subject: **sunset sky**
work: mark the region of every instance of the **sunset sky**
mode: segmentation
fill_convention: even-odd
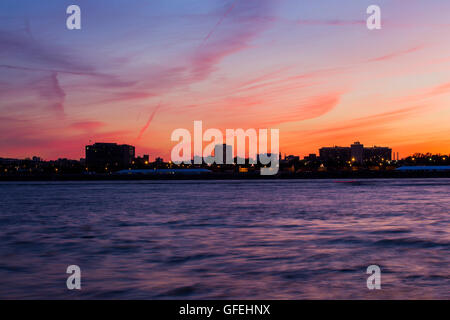
[[[450,1],[348,0],[112,0],[81,1],[51,0],[1,0],[0,8],[0,157],[80,158],[84,156],[84,146],[90,142],[117,142],[135,145],[137,153],[168,158],[175,143],[170,140],[171,132],[179,127],[193,130],[193,120],[202,120],[204,128],[279,128],[281,153],[302,155],[316,153],[321,146],[348,145],[358,140],[367,145],[390,146],[403,157],[417,151],[450,154]],[[66,29],[66,7],[77,3],[82,9],[82,31]],[[366,26],[366,8],[372,4],[380,5],[382,12],[382,30],[369,31]]]

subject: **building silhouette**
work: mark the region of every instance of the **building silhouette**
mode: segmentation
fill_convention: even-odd
[[[95,144],[86,146],[85,150],[86,156],[86,166],[89,171],[102,172],[106,172],[115,171],[130,167],[135,157],[135,147],[130,145],[119,145],[115,143],[95,143]]]
[[[380,161],[391,161],[392,159],[392,148],[374,146],[369,148],[364,148],[364,160],[367,161],[379,162]]]
[[[372,147],[364,147],[364,145],[359,142],[356,142],[349,147],[324,147],[319,150],[320,160],[324,161],[345,162],[350,161],[354,163],[359,163],[361,164],[366,161],[378,162],[383,161],[388,161],[392,160],[392,149],[387,147],[380,147],[376,146]]]
[[[217,164],[233,164],[234,162],[233,151],[233,147],[229,145],[225,144],[220,144],[215,146],[214,151],[214,156]]]
[[[356,143],[352,144],[350,148],[351,158],[352,161],[358,163],[363,163],[364,159],[364,145],[359,142],[354,142]]]
[[[323,161],[350,161],[351,157],[351,149],[348,147],[342,147],[337,146],[333,147],[324,147],[319,150],[320,159]]]

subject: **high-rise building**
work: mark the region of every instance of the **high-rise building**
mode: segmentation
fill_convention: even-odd
[[[380,147],[376,146],[372,147],[364,147],[364,145],[359,142],[356,142],[349,147],[324,147],[319,150],[320,154],[320,159],[323,161],[331,161],[346,162],[351,161],[357,163],[362,163],[366,161],[379,162],[392,160],[392,149],[385,147]]]
[[[392,149],[385,147],[381,147],[376,146],[368,148],[364,148],[364,160],[367,161],[374,161],[378,162],[383,161],[388,161],[392,160]]]
[[[233,156],[233,150],[232,146],[224,144],[220,144],[215,146],[214,152],[214,156],[217,164],[230,164],[234,163]],[[222,163],[217,163],[220,162]]]
[[[346,147],[340,147],[336,146],[334,147],[324,147],[319,150],[320,158],[323,161],[343,161],[345,162],[350,161],[351,157],[351,152],[350,148]]]
[[[359,142],[355,142],[355,143],[351,145],[351,161],[354,162],[358,163],[362,163],[364,159],[364,145]]]
[[[85,153],[86,151],[86,165],[89,170],[96,171],[113,171],[122,169],[127,168],[131,165],[135,156],[135,147],[130,145],[119,145],[115,143],[95,143],[95,144],[86,146]]]

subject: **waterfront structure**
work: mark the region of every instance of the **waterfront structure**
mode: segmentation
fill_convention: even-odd
[[[116,171],[118,170],[130,167],[135,157],[135,147],[130,145],[119,145],[115,143],[95,143],[95,144],[86,146],[85,153],[86,151],[86,165],[89,171],[104,172]]]
[[[216,160],[216,161],[220,161],[223,163],[217,163],[220,164],[232,164],[234,163],[233,152],[233,147],[230,145],[224,144],[220,144],[215,146],[214,151],[214,156]]]
[[[397,168],[396,171],[405,172],[450,172],[450,166],[404,166]]]
[[[143,175],[200,175],[209,174],[213,171],[207,169],[199,168],[194,169],[144,169],[122,170],[115,173],[117,175],[138,175],[136,176]]]
[[[392,149],[387,147],[381,147],[377,146],[371,147],[364,147],[364,145],[359,142],[356,142],[349,147],[341,147],[337,146],[333,147],[324,147],[319,150],[321,160],[326,161],[349,162],[362,164],[364,162],[381,162],[388,161],[392,160]]]
[[[136,157],[134,160],[134,164],[137,166],[145,166],[149,165],[150,161],[149,155],[144,155],[141,157]]]
[[[363,163],[364,159],[364,145],[359,142],[355,142],[355,143],[351,145],[350,149],[351,157],[352,162],[361,163]]]
[[[385,147],[381,147],[376,146],[368,148],[364,148],[364,160],[367,161],[372,161],[376,162],[383,161],[391,161],[392,159],[392,149]]]
[[[351,152],[350,148],[346,147],[342,147],[336,146],[334,147],[324,147],[319,150],[320,159],[323,161],[350,161],[351,157]]]

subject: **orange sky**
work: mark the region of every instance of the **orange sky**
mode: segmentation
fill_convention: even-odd
[[[303,4],[298,1],[154,1],[150,3],[109,1],[106,8],[99,2],[80,1],[81,12],[89,17],[79,31],[67,31],[64,23],[65,3],[38,5],[30,0],[29,7],[6,0],[0,6],[10,16],[0,21],[0,157],[26,157],[37,155],[49,159],[61,157],[83,158],[84,146],[90,142],[116,142],[136,145],[137,153],[168,158],[175,143],[170,140],[171,132],[179,127],[193,130],[193,121],[202,120],[204,129],[265,128],[280,128],[280,148],[282,153],[301,155],[316,153],[321,146],[348,145],[358,140],[367,145],[389,146],[402,157],[417,152],[450,154],[450,43],[446,40],[450,34],[450,3],[411,1],[406,5],[399,1],[378,1],[382,11],[382,30],[370,31],[365,26],[367,1],[325,1]]]

